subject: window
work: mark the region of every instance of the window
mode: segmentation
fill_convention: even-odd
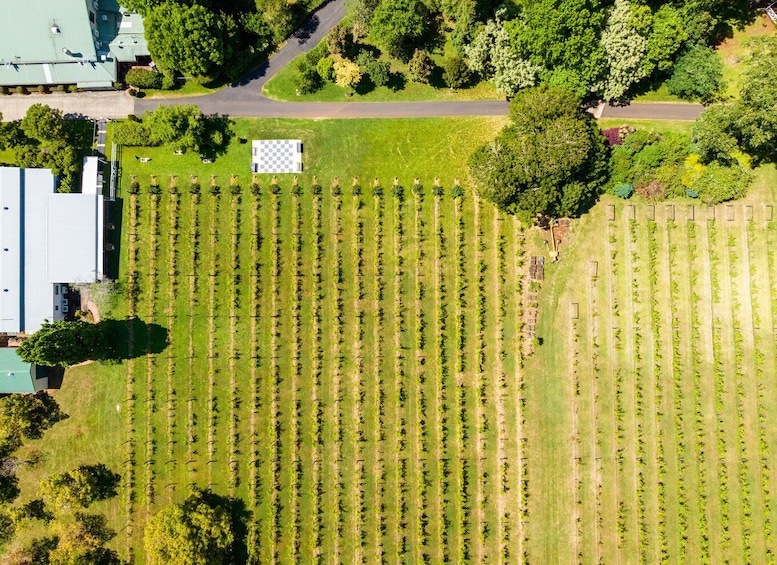
[[[91,11],[89,11],[89,18],[91,23],[95,23],[95,14]]]
[[[59,295],[59,285],[55,285],[54,287],[55,293],[55,295]]]
[[[55,311],[59,311],[59,306],[57,305],[55,305]]]

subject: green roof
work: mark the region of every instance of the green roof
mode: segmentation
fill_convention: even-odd
[[[33,366],[23,361],[16,353],[16,348],[0,348],[0,393],[16,393],[35,392],[35,385],[33,377]]]
[[[117,62],[134,62],[138,56],[148,55],[141,16],[125,13],[114,0],[0,0],[0,85],[76,84],[83,87],[110,87],[117,77]]]

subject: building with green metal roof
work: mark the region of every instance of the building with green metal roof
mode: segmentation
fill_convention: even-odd
[[[15,393],[33,393],[48,388],[48,377],[46,373],[46,368],[24,362],[16,353],[16,348],[10,347],[0,347],[0,394]]]
[[[132,63],[149,56],[141,16],[123,10],[116,0],[1,0],[0,5],[0,86],[75,85],[80,88],[110,88],[119,77],[119,63]]]

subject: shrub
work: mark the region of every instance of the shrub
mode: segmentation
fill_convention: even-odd
[[[191,182],[189,189],[189,193],[195,195],[200,194],[201,190],[201,187],[199,183],[193,182],[192,184]]]
[[[354,196],[358,196],[362,194],[362,187],[358,184],[354,184],[352,187],[352,193]]]
[[[27,94],[27,91],[25,87],[23,86],[17,86],[15,90],[17,94]]]
[[[457,185],[456,185],[454,186],[453,186],[450,193],[452,198],[456,199],[461,197],[465,194],[461,186]]]
[[[221,194],[221,190],[220,186],[214,184],[209,187],[209,194],[216,196]]]
[[[614,191],[614,194],[620,198],[624,199],[628,199],[632,194],[634,189],[632,185],[623,183],[617,186]]]
[[[131,86],[148,89],[161,89],[164,75],[161,73],[153,70],[141,68],[132,68],[125,74],[125,82]]]
[[[655,202],[663,200],[666,196],[666,188],[656,180],[653,180],[648,183],[639,185],[636,188],[636,193],[641,197],[650,202]]]
[[[130,146],[146,146],[150,144],[148,128],[143,123],[136,121],[128,121],[123,123],[116,123],[114,126],[113,140],[119,145]]]
[[[44,85],[39,85],[37,88],[38,92],[42,94],[47,93],[48,91],[46,86]]]
[[[157,195],[161,194],[161,188],[159,184],[153,183],[151,185],[150,183],[148,190],[149,194],[153,195]]]
[[[138,194],[140,190],[140,186],[138,182],[136,181],[132,181],[129,188],[129,194]]]
[[[464,86],[469,82],[471,75],[469,67],[463,58],[458,56],[453,56],[444,60],[443,67],[443,78],[448,87],[452,89],[460,88]]]
[[[398,185],[394,185],[392,189],[392,193],[395,198],[401,202],[404,198],[404,190],[402,186]]]
[[[7,86],[0,86],[0,94],[7,95],[9,94],[9,90]]]
[[[372,195],[376,197],[381,197],[383,194],[383,189],[381,186],[377,185],[372,187]]]
[[[433,71],[434,63],[426,51],[422,50],[416,49],[408,65],[408,76],[412,81],[420,83],[428,83],[430,77]]]
[[[433,195],[437,197],[440,197],[444,195],[444,189],[443,187],[439,185],[435,185],[432,190]]]
[[[253,182],[251,185],[251,189],[250,190],[252,195],[256,196],[260,195],[260,186],[257,182]]]
[[[320,59],[319,60],[316,66],[316,69],[320,77],[325,81],[332,82],[335,76],[334,71],[334,62],[332,58],[327,56]]]
[[[312,184],[311,189],[312,194],[316,195],[320,195],[322,192],[322,187],[319,183],[316,183]]]
[[[371,81],[377,86],[386,86],[389,82],[391,75],[390,64],[386,61],[375,60],[367,67],[367,74]]]
[[[314,92],[321,88],[322,85],[321,78],[316,68],[309,63],[305,58],[297,64],[297,72],[293,80],[294,85],[301,94],[308,94]]]
[[[326,43],[329,53],[333,55],[346,56],[348,52],[351,48],[353,43],[353,38],[350,29],[342,23],[339,23],[331,28],[326,37]]]
[[[236,184],[235,184],[230,187],[230,193],[233,195],[240,195],[241,193],[241,189],[240,185]]]
[[[271,184],[270,188],[270,192],[274,195],[276,195],[280,194],[281,190],[280,186],[276,184]]]

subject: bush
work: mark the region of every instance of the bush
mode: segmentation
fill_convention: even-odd
[[[47,93],[48,91],[47,87],[44,85],[39,85],[37,88],[38,92],[42,94]]]
[[[132,68],[125,74],[125,82],[129,85],[139,88],[152,89],[158,89],[162,88],[163,74],[159,72],[148,69],[140,68]]]
[[[455,199],[458,198],[463,197],[464,193],[464,192],[461,186],[457,185],[456,185],[452,187],[451,192],[451,197]]]
[[[444,196],[444,189],[443,187],[439,185],[435,185],[432,190],[432,192],[435,197],[439,197]]]
[[[270,192],[274,195],[276,195],[280,194],[281,189],[279,185],[275,184],[271,184],[270,188]]]
[[[261,192],[260,190],[260,186],[258,183],[254,182],[251,184],[251,188],[250,190],[252,195],[257,196],[259,196]]]
[[[216,185],[211,185],[209,188],[209,194],[216,196],[220,195],[221,191],[221,190],[220,186]]]
[[[317,71],[322,80],[329,82],[333,82],[335,76],[334,71],[334,62],[331,57],[326,57],[319,59],[319,60],[316,66]]]
[[[0,86],[0,94],[4,95],[8,95],[9,94],[9,90],[7,86]]]
[[[408,76],[412,81],[420,83],[428,83],[430,77],[434,68],[434,63],[426,51],[422,50],[416,49],[408,65]]]
[[[377,86],[386,86],[389,82],[391,75],[390,64],[386,61],[375,60],[367,67],[367,73],[370,80]]]
[[[463,58],[458,56],[453,56],[444,60],[443,67],[443,79],[450,89],[455,89],[463,87],[470,81],[471,73],[469,67]]]
[[[312,93],[320,89],[322,85],[321,77],[318,72],[316,67],[310,64],[306,59],[302,59],[297,65],[295,76],[293,82],[298,91],[303,94],[307,94]]]
[[[153,195],[157,195],[161,194],[161,187],[157,184],[151,184],[148,189],[149,194]]]
[[[711,102],[723,88],[724,84],[723,77],[723,64],[720,58],[711,48],[699,45],[694,45],[684,54],[680,58],[675,65],[673,73],[670,79],[665,82],[670,93],[685,99],[698,99],[704,102]]]
[[[240,185],[236,184],[230,187],[230,192],[233,196],[240,195],[241,193],[241,189]]]
[[[362,187],[358,184],[354,184],[352,187],[352,193],[354,196],[358,196],[362,194]]]
[[[628,199],[632,194],[634,189],[632,185],[623,183],[617,186],[614,191],[614,194],[620,198],[624,199]]]
[[[121,123],[116,123],[114,126],[113,141],[119,145],[128,146],[146,146],[150,145],[148,128],[143,123],[136,121],[128,121]]]
[[[328,31],[325,39],[328,50],[331,55],[347,56],[353,44],[353,38],[350,29],[345,25],[341,23],[338,23]]]
[[[191,183],[189,189],[189,193],[193,195],[199,195],[201,191],[201,187],[199,183],[193,182],[195,183]]]
[[[27,91],[25,87],[23,86],[17,86],[15,89],[16,93],[19,94],[27,94]]]
[[[136,181],[132,181],[129,188],[129,194],[138,194],[140,190],[140,186],[138,182]]]

